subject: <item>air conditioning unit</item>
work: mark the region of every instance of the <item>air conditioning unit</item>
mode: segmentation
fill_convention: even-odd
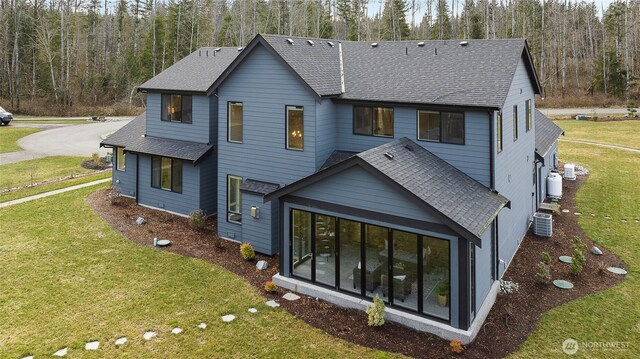
[[[564,179],[570,180],[574,180],[576,179],[575,166],[574,164],[565,164],[564,167]]]
[[[544,213],[536,212],[533,216],[534,221],[533,226],[534,226],[533,230],[535,235],[539,236],[550,237],[552,236],[552,215]]]

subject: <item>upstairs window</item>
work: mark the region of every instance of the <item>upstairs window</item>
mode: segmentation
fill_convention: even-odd
[[[354,106],[353,125],[353,134],[364,135],[386,137],[394,137],[394,112],[393,108],[379,107],[370,107]]]
[[[514,105],[513,108],[513,139],[515,142],[518,138],[518,112],[517,105]]]
[[[532,111],[531,100],[526,100],[525,104],[525,108],[526,114],[525,113],[526,119],[526,130],[527,132],[531,130],[533,125],[532,122],[533,120],[532,115]]]
[[[229,222],[240,223],[242,222],[242,197],[240,189],[243,181],[242,177],[228,175],[227,194],[227,219]]]
[[[192,123],[192,96],[186,95],[166,94],[162,94],[162,109],[161,120],[166,121],[188,123]]]
[[[498,111],[496,116],[497,122],[496,126],[497,134],[497,151],[498,153],[502,152],[503,148],[503,131],[502,112]]]
[[[456,144],[464,144],[464,113],[458,112],[443,112],[418,110],[418,140]]]
[[[286,131],[287,135],[286,142],[286,148],[296,150],[304,150],[304,116],[303,107],[299,106],[286,106]]]
[[[183,164],[182,160],[169,158],[167,157],[152,156],[151,171],[151,182],[152,187],[178,193],[182,193],[182,174]]]
[[[125,171],[126,161],[126,159],[123,147],[116,147],[116,170],[121,171]]]
[[[243,137],[243,104],[240,102],[228,102],[228,141],[233,142],[242,143]]]

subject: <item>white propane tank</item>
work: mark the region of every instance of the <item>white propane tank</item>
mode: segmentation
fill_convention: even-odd
[[[558,172],[552,171],[549,175],[547,179],[547,195],[551,197],[560,198],[562,197],[562,178]]]
[[[576,179],[575,170],[575,165],[573,164],[565,164],[564,167],[564,178],[568,180],[574,180]]]

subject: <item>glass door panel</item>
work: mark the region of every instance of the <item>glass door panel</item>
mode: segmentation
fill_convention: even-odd
[[[365,274],[366,296],[373,297],[377,294],[383,300],[388,301],[386,294],[388,294],[383,292],[381,285],[381,279],[382,275],[388,276],[387,262],[388,242],[388,228],[367,224],[365,227],[365,267],[364,265]]]
[[[292,228],[292,269],[293,275],[307,279],[311,279],[313,257],[311,239],[312,241],[312,234],[311,213],[297,210],[292,210],[291,214]]]
[[[343,290],[356,293],[360,293],[361,263],[361,223],[342,219],[339,220],[340,239],[339,255],[340,267],[340,279],[339,287]]]
[[[393,260],[391,268],[392,270],[393,290],[393,303],[398,306],[414,310],[418,310],[418,235],[401,231],[393,230],[393,241],[392,256]],[[388,287],[389,282],[389,278],[383,278],[382,283],[383,287]]]
[[[315,214],[315,228],[316,232],[315,236],[316,280],[317,282],[333,286],[335,286],[335,273],[336,265],[335,254],[336,222],[335,217]]]
[[[444,319],[449,320],[450,292],[450,274],[449,270],[450,266],[450,249],[449,241],[431,237],[423,236],[423,256],[424,260],[423,271],[423,309],[424,313]]]

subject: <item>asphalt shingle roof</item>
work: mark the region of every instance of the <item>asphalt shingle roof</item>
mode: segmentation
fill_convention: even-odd
[[[273,183],[266,182],[250,179],[246,179],[242,184],[240,190],[244,192],[249,192],[258,194],[265,195],[274,191],[280,188],[280,185]]]
[[[535,118],[535,145],[536,151],[540,156],[544,157],[552,146],[563,133],[564,131],[549,119],[540,111],[536,109]]]
[[[224,71],[233,60],[237,57],[240,52],[235,48],[219,48],[219,51],[212,47],[204,47],[195,51],[138,87],[139,90],[163,91],[161,90],[196,92],[206,92],[214,82]]]
[[[186,160],[196,162],[214,147],[208,144],[146,136],[146,111],[101,142],[101,146],[123,147],[127,151],[168,157]]]
[[[459,40],[443,40],[421,41],[424,45],[418,47],[418,41],[380,41],[376,47],[371,46],[372,42],[356,41],[343,41],[311,38],[261,35],[318,95],[338,95],[339,99],[352,100],[394,102],[498,108],[503,105],[519,61],[525,54],[525,41],[521,39],[481,40],[467,40],[467,46],[461,46]],[[341,92],[339,42],[342,48],[345,90]],[[314,41],[314,46],[308,45],[307,40]],[[287,38],[293,39],[294,45],[288,43]],[[537,92],[537,83],[533,87]]]
[[[320,169],[321,170],[322,170],[331,166],[335,164],[343,161],[357,154],[358,152],[347,151],[335,150],[323,164]]]

